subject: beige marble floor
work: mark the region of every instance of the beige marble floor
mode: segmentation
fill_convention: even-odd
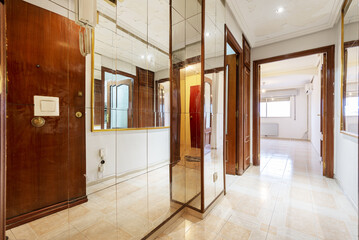
[[[63,240],[67,239],[76,240],[117,240],[121,239],[132,240],[140,239],[155,228],[174,213],[181,205],[171,201],[170,197],[169,165],[162,167],[137,176],[122,182],[117,182],[113,184],[101,184],[101,186],[93,186],[89,189],[88,202],[34,221],[12,229],[6,232],[10,240]]]
[[[227,194],[203,221],[190,215],[185,214],[166,230],[158,239],[192,239],[196,240],[243,239],[336,239],[340,240],[349,239],[358,239],[358,216],[357,212],[340,189],[335,180],[322,177],[322,167],[318,154],[309,142],[274,140],[263,139],[261,143],[261,167],[250,167],[242,177],[227,176]]]

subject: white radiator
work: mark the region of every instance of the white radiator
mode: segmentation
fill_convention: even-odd
[[[278,130],[279,124],[277,123],[261,123],[261,136],[278,136]]]

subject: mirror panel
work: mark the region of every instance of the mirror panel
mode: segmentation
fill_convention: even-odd
[[[201,128],[203,121],[201,116],[202,108],[202,100],[201,95],[202,89],[201,66],[201,36],[202,2],[197,0],[173,0],[171,5],[172,43],[171,41],[172,50],[171,54],[172,58],[172,73],[171,92],[172,96],[171,121],[172,157],[171,155],[172,172],[177,174],[172,176],[172,200],[187,204],[192,208],[201,210],[201,155],[202,143]],[[185,191],[183,195],[181,191]]]
[[[344,28],[342,32],[342,72],[342,105],[341,128],[342,132],[355,136],[358,136],[358,114],[359,92],[359,16],[359,0],[347,1],[347,5],[343,7],[343,11],[342,25]]]
[[[224,111],[223,113],[224,101],[224,26],[225,6],[222,1],[210,0],[206,0],[205,45],[205,68],[204,91],[204,132],[203,136],[204,146],[204,208],[206,208],[220,195],[224,188],[223,155]]]
[[[169,94],[158,95],[156,81],[164,82],[169,79],[169,2],[165,0],[149,0],[144,2],[137,0],[118,2],[117,6],[111,6],[105,1],[99,1],[98,22],[94,32],[94,46],[92,107],[97,108],[92,113],[92,131],[137,129],[146,128],[169,127],[169,120],[166,125],[164,108],[159,108],[160,101],[169,104]],[[161,101],[157,97],[162,97]]]

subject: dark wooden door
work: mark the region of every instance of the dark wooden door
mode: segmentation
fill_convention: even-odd
[[[244,160],[243,164],[243,168],[244,170],[248,168],[250,164],[250,72],[248,68],[244,66],[244,79],[243,86],[244,84],[243,99],[244,97],[243,105],[244,103],[243,110],[243,114],[244,120],[243,118],[244,130],[244,150],[243,155],[244,153],[243,160]]]
[[[201,131],[200,126],[201,116],[201,87],[200,85],[190,86],[190,101],[189,105],[190,117],[190,125],[191,143],[191,147],[194,148],[200,148],[201,146],[201,137],[200,135]]]
[[[7,219],[9,219],[71,200],[84,197],[86,193],[86,183],[84,175],[86,172],[85,145],[85,58],[80,54],[78,41],[80,28],[73,21],[43,9],[19,0],[7,1],[6,9],[7,29],[7,59],[8,81],[7,108],[8,112],[7,139],[8,144],[7,153]],[[60,115],[55,117],[44,117],[46,122],[44,126],[39,128],[32,126],[31,120],[34,116],[34,95],[59,97]],[[76,112],[80,112],[84,115],[79,118],[75,116]]]
[[[228,98],[227,109],[227,122],[226,143],[226,173],[234,175],[236,174],[237,154],[238,149],[237,148],[237,88],[237,74],[238,69],[237,62],[237,55],[234,54],[226,56],[227,60],[227,72],[228,84],[227,88],[228,92],[227,100]]]

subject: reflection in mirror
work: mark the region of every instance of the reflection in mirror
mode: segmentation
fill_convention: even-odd
[[[359,90],[359,23],[359,0],[351,0],[353,1],[348,1],[346,6],[344,6],[343,11],[344,16],[342,25],[344,28],[342,32],[343,33],[342,40],[343,48],[342,57],[342,67],[343,71],[342,78],[342,107],[341,130],[351,135],[358,136],[358,108],[359,100],[358,96]]]
[[[159,80],[157,81],[156,90],[156,103],[157,101],[156,110],[156,116],[157,122],[156,126],[160,127],[169,126],[170,124],[170,84],[169,79],[162,79],[164,80]]]
[[[171,25],[172,33],[171,49],[172,63],[171,96],[172,100],[171,107],[171,143],[172,149],[171,153],[172,175],[172,201],[186,203],[193,209],[201,210],[202,205],[201,186],[201,165],[202,137],[203,131],[200,129],[203,123],[202,110],[202,80],[201,49],[202,27],[202,1],[194,0],[171,0]]]
[[[353,134],[358,135],[358,100],[359,102],[358,93],[358,84],[359,60],[358,62],[359,56],[359,42],[356,42],[356,46],[347,46],[352,44],[348,43],[350,44],[345,44],[344,57],[344,71],[343,94],[343,114],[344,118],[342,120],[343,126],[343,130],[349,133]]]
[[[204,206],[205,210],[224,190],[223,153],[224,115],[224,32],[223,27],[225,24],[225,8],[224,1],[210,0],[206,0],[205,31],[205,65],[204,94],[204,131],[203,135],[204,143]]]
[[[92,103],[94,108],[92,116],[92,131],[140,128],[169,127],[169,121],[165,122],[165,115],[169,113],[169,108],[159,109],[158,100],[159,96],[156,92],[157,86],[156,82],[169,78],[169,18],[168,1],[154,0],[148,1],[148,7],[143,5],[143,1],[123,1],[112,7],[104,0],[98,2],[98,23],[94,31],[93,66],[93,96]],[[164,94],[162,100],[169,106],[169,94]],[[138,8],[139,4],[144,7]]]

